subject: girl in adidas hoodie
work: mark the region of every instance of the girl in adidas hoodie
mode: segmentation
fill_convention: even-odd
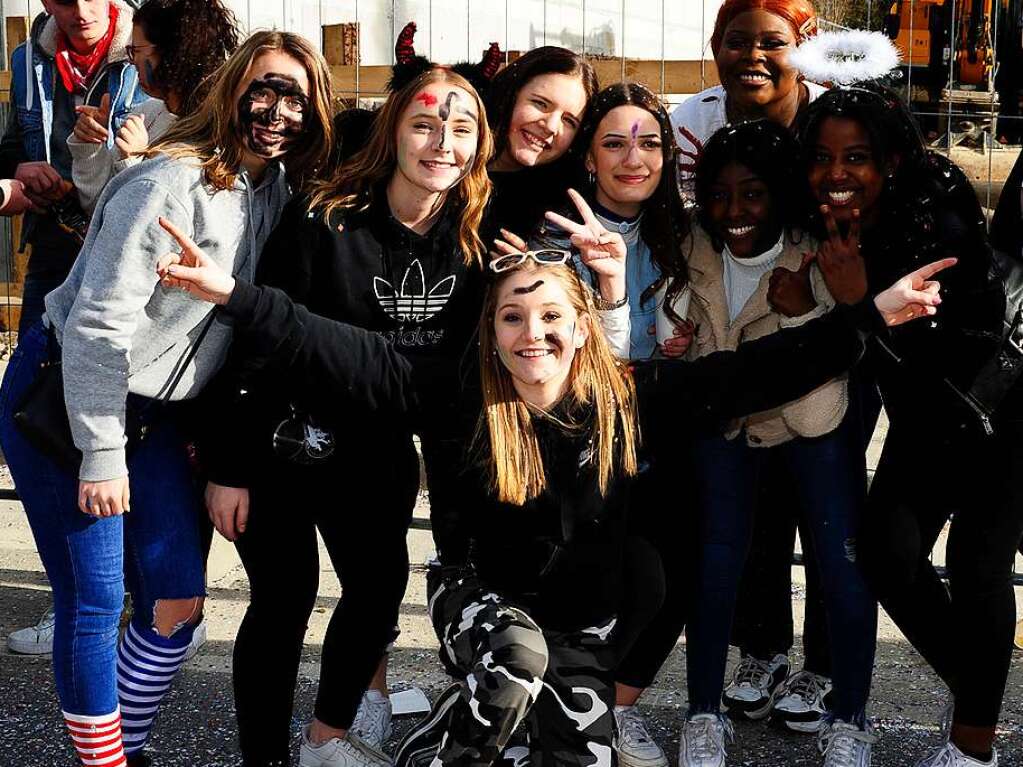
[[[290,389],[286,371],[278,378],[262,378],[238,393],[237,379],[225,384],[207,451],[211,470],[206,500],[217,529],[236,544],[251,583],[251,601],[235,642],[234,679],[241,749],[248,765],[287,760],[295,683],[304,633],[318,591],[318,529],[344,590],[327,628],[314,720],[302,735],[302,765],[339,764],[342,757],[360,763],[383,763],[378,751],[390,717],[380,679],[361,701],[393,638],[408,573],[406,534],[419,487],[419,467],[409,422],[349,407],[344,423],[325,428],[320,410]],[[486,167],[493,145],[478,93],[460,75],[440,68],[426,71],[393,94],[376,116],[368,143],[308,198],[292,202],[264,251],[256,281],[280,288],[315,312],[374,332],[398,353],[455,370],[471,339],[483,292],[481,265],[485,251],[477,233],[490,190]],[[455,403],[441,401],[427,412],[419,429],[424,438],[451,432]],[[281,571],[280,551],[287,550],[291,567]],[[235,377],[251,363],[240,355]],[[339,407],[350,400],[339,391]],[[225,412],[233,426],[222,427]]]

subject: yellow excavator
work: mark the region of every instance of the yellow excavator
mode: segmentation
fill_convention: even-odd
[[[902,52],[906,65],[912,69],[925,68],[930,71],[929,82],[947,82],[951,63],[951,87],[955,89],[989,91],[994,89],[995,60],[995,13],[998,12],[997,24],[1009,23],[1014,10],[1018,13],[1019,0],[896,0],[891,6],[885,23],[887,32]]]

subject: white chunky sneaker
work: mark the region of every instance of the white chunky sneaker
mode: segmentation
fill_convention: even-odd
[[[645,720],[637,707],[633,706],[616,706],[614,712],[618,730],[617,747],[620,764],[624,767],[667,767],[668,760],[662,749],[654,740],[646,728]]]
[[[381,751],[385,741],[390,737],[391,731],[392,707],[390,699],[377,690],[370,690],[364,692],[350,730],[365,742]]]
[[[197,655],[202,646],[207,642],[207,628],[204,620],[194,627],[191,640],[184,656],[184,662],[190,660]]]
[[[29,655],[43,655],[52,654],[54,626],[54,612],[52,605],[34,626],[26,627],[12,632],[7,639],[8,649],[14,653]]]
[[[853,724],[836,720],[820,731],[818,742],[819,748],[824,756],[823,767],[870,767],[872,745],[878,741],[869,724],[863,729]]]
[[[947,742],[944,746],[932,752],[916,763],[916,767],[997,767],[998,763],[997,751],[992,750],[992,758],[988,761],[980,761],[966,755],[951,742]]]
[[[726,761],[725,738],[731,742],[735,738],[731,723],[721,714],[707,714],[692,715],[684,724],[680,735],[679,754],[679,767],[725,767]]]
[[[788,675],[790,665],[787,656],[779,654],[770,660],[761,659],[748,655],[744,656],[734,670],[731,681],[723,693],[722,701],[727,712],[734,718],[754,720],[761,720],[770,713],[776,697]]]
[[[332,738],[320,745],[313,745],[308,738],[309,726],[303,727],[299,759],[299,767],[391,767],[392,763],[387,755],[363,741],[356,735],[350,732],[343,738]]]
[[[809,733],[818,733],[826,723],[828,715],[828,704],[832,690],[831,680],[803,669],[789,677],[776,695],[770,716],[773,723],[796,732]]]

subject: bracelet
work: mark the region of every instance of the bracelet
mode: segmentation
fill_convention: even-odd
[[[599,290],[594,290],[593,293],[595,308],[600,311],[609,311],[618,309],[626,305],[628,301],[627,294],[617,301],[612,302],[604,299]]]

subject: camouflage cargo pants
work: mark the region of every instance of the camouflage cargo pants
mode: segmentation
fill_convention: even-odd
[[[437,757],[442,765],[490,765],[496,760],[521,720],[528,719],[531,767],[570,765],[574,767],[616,767],[613,674],[614,652],[609,639],[615,620],[611,618],[602,625],[569,632],[544,631],[522,608],[509,604],[471,574],[442,584],[430,599],[430,615],[441,643],[441,653],[465,680],[460,701],[454,706]]]

